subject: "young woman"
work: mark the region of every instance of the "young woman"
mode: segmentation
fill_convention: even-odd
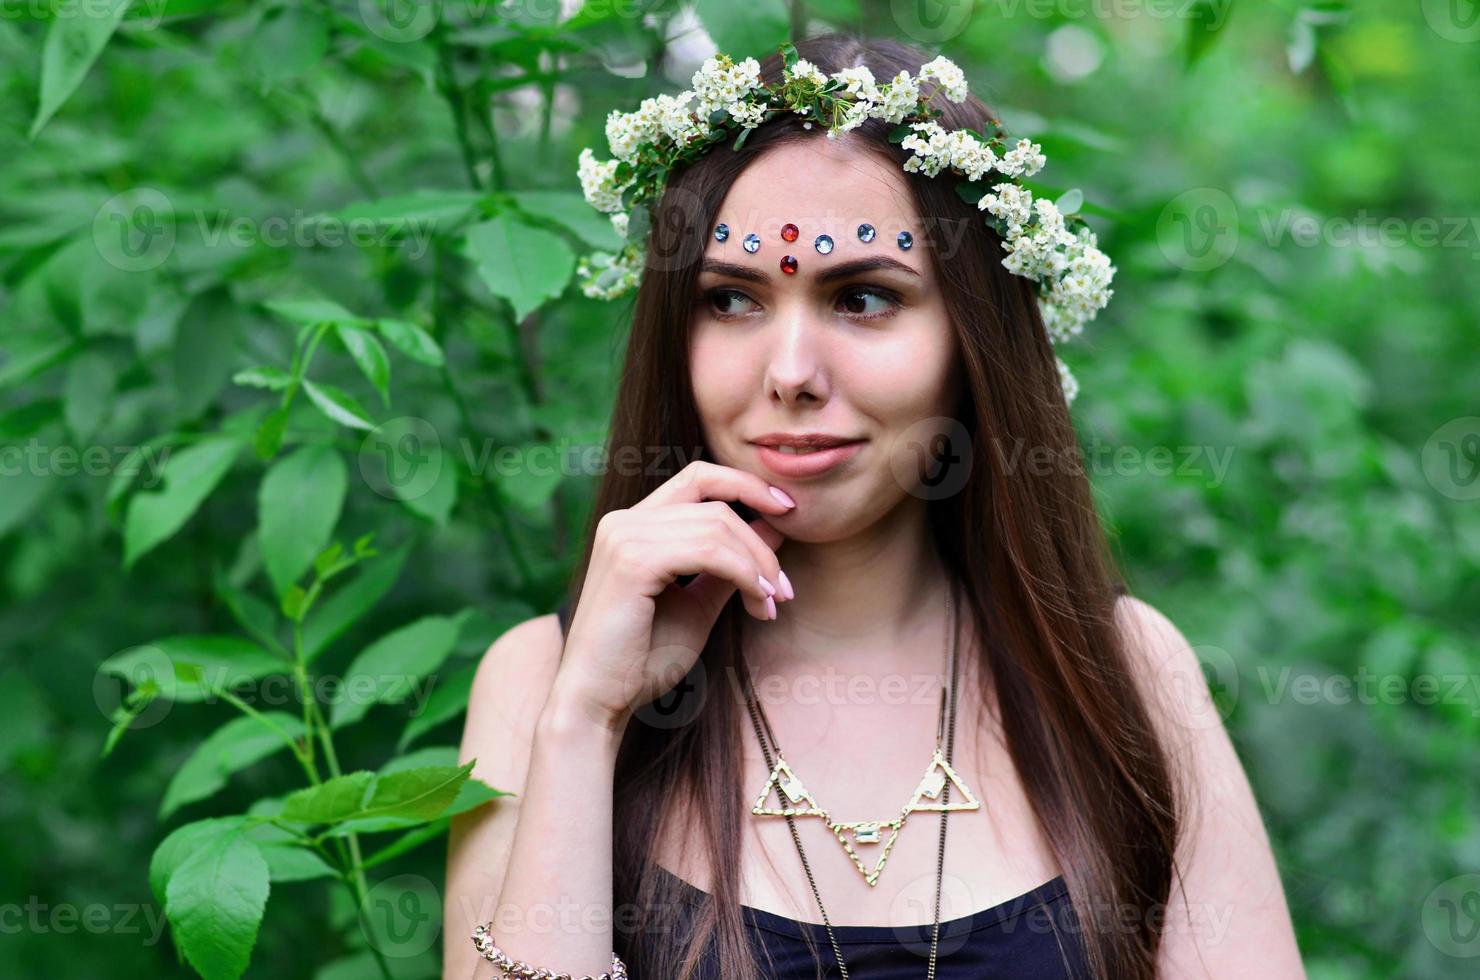
[[[674,168],[654,214],[603,477],[580,571],[561,611],[516,625],[489,649],[474,682],[461,753],[479,778],[512,794],[453,823],[446,900],[445,976],[467,978],[489,958],[578,975],[626,972],[642,980],[799,978],[1303,977],[1276,866],[1252,794],[1186,640],[1165,617],[1119,584],[1077,455],[1065,386],[1032,283],[1004,267],[1004,239],[948,181],[916,166],[888,118],[870,118],[831,138],[799,112],[778,112]],[[899,44],[829,35],[759,65],[764,84],[866,67],[874,80],[921,73],[927,56]],[[996,120],[962,85],[962,101],[941,99],[942,126],[989,134]],[[935,61],[940,88],[957,85]]]

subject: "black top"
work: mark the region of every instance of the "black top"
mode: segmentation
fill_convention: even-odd
[[[939,980],[1080,980],[1088,975],[1078,923],[1063,876],[1059,876],[1001,904],[940,924],[936,975]],[[760,964],[771,963],[767,975],[774,980],[809,980],[818,976],[818,963],[826,968],[825,977],[837,977],[836,960],[825,924],[805,922],[742,904],[741,913]],[[933,926],[832,925],[850,977],[866,977],[870,980],[919,980],[927,970]],[[707,897],[704,891],[659,865],[659,872],[676,883],[692,913]],[[709,980],[718,975],[712,954],[702,962],[698,980]],[[568,601],[556,610],[563,635],[569,625]],[[1125,586],[1117,585],[1116,593],[1125,594]]]

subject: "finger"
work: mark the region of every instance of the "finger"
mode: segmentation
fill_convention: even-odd
[[[723,576],[705,591],[707,595],[715,589],[724,593],[710,597],[724,602],[737,588],[741,590],[746,609],[759,619],[771,619],[774,603],[767,604],[768,597],[780,602],[782,589],[778,584],[779,568],[774,555],[743,522],[733,526],[707,504],[666,509],[665,514],[677,513],[679,517],[648,526],[642,535],[643,547],[673,552],[665,558],[665,577],[680,569],[678,574],[698,575],[707,571],[714,575],[717,570],[701,567],[704,553],[709,550],[721,550],[738,556],[748,564],[744,574]],[[723,504],[715,504],[718,508],[729,509]]]
[[[698,603],[712,622],[738,588],[744,597],[746,610],[757,619],[768,620],[775,618],[775,600],[768,595],[756,605],[757,593],[764,596],[755,567],[748,554],[712,539],[710,544],[697,545],[702,551],[702,569],[684,589]]]
[[[778,603],[788,600],[790,590],[782,570],[776,550],[784,538],[780,531],[762,521],[748,522],[739,516],[726,502],[707,502],[696,506],[702,508],[718,508],[713,511],[734,536],[738,544],[748,548],[754,556],[760,570],[770,583],[778,588],[774,597]],[[765,537],[757,528],[758,522],[768,533]]]
[[[633,509],[642,509],[711,500],[739,501],[764,514],[778,515],[790,512],[794,506],[772,492],[773,486],[755,474],[703,460],[695,460],[636,504]],[[775,488],[783,497],[785,491]]]
[[[755,523],[743,520],[735,511],[730,503],[722,501],[707,501],[702,503],[676,505],[652,512],[655,516],[661,514],[663,522],[683,523],[687,529],[682,533],[706,534],[707,522],[730,538],[734,546],[748,551],[756,563],[757,571],[774,590],[773,596],[778,603],[789,599],[791,590],[783,574],[775,549],[785,537],[770,524],[762,524],[768,535],[764,537],[758,532]]]

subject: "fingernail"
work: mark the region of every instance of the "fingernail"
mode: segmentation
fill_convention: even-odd
[[[760,584],[768,597],[776,594],[777,589],[763,576],[758,576]]]
[[[783,570],[781,570],[778,577],[782,593],[787,600],[794,599],[794,590],[788,578]]]
[[[796,506],[795,501],[783,490],[775,486],[769,486],[769,490],[774,497],[785,506],[792,507]]]
[[[766,608],[770,619],[775,620],[778,614],[775,599],[768,596],[766,600]]]

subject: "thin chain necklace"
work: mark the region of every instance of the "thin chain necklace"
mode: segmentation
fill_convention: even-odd
[[[930,808],[941,812],[931,949],[926,980],[935,980],[940,924],[940,901],[948,814],[953,809],[975,809],[980,805],[950,767],[954,741],[957,675],[957,634],[953,601],[955,581],[948,586],[946,597],[947,619],[948,681],[942,689],[938,721],[936,754],[927,773],[927,782],[936,771],[937,762],[943,761],[947,777],[940,788],[942,804]],[[804,797],[812,806],[808,809],[784,808],[776,813],[785,818],[823,920],[843,980],[848,980],[848,972],[795,825],[795,816],[812,814],[823,816],[831,826],[856,826],[835,824],[798,784],[799,796],[786,795],[796,801]],[[762,796],[762,802],[777,779],[779,769],[786,768],[780,748],[755,696],[745,659],[742,654],[738,659],[752,723],[771,777]],[[950,788],[953,783],[960,786],[971,801],[969,805],[949,805]],[[932,796],[923,780],[911,804],[905,807],[899,825],[924,792]],[[882,860],[869,884],[874,885]],[[844,840],[844,845],[857,864],[857,859]],[[945,744],[944,756],[941,752],[942,739]],[[776,762],[771,761],[774,749]]]

